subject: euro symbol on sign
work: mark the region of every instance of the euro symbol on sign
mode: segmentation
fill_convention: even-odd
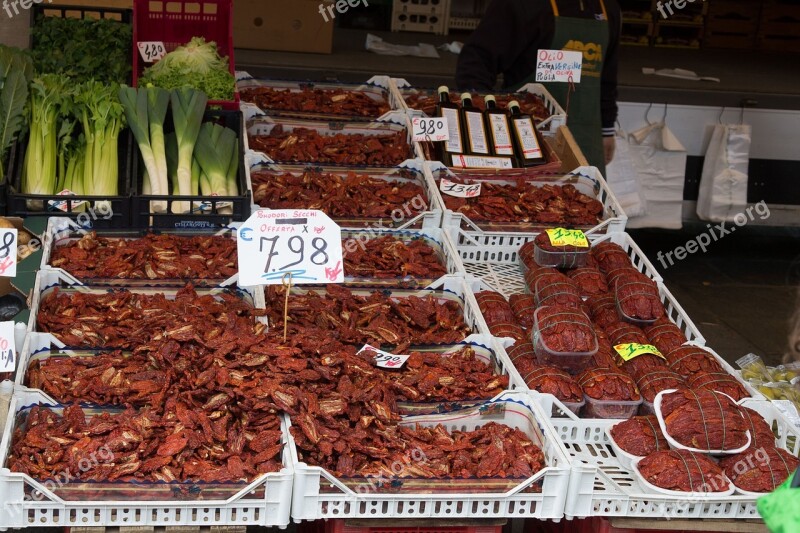
[[[250,228],[245,227],[240,229],[240,237],[243,241],[250,242],[254,239],[249,235],[252,233],[252,229]]]

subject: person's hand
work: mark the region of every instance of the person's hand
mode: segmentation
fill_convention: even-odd
[[[603,138],[603,144],[605,160],[606,165],[610,164],[614,157],[616,146],[616,136],[607,136]]]

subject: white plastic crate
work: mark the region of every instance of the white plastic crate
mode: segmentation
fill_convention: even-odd
[[[282,470],[276,473],[266,474],[225,500],[181,500],[173,496],[159,501],[138,501],[133,497],[123,500],[109,500],[73,501],[62,498],[57,493],[60,486],[52,482],[42,483],[25,474],[12,472],[6,468],[16,417],[10,416],[0,444],[0,525],[5,528],[46,527],[178,526],[250,525],[286,527],[290,521],[290,510],[293,476],[288,427],[283,419],[281,425],[283,433]],[[9,412],[15,414],[26,407],[34,404],[53,405],[37,392],[18,389],[14,394]]]
[[[611,447],[606,430],[621,420],[579,419],[568,412],[566,418],[551,418],[550,422],[572,460],[572,477],[564,513],[568,519],[595,516],[639,517],[656,520],[696,518],[709,519],[759,519],[754,497],[738,495],[678,498],[650,491],[642,486],[631,471],[622,465]],[[769,400],[745,399],[740,404],[758,411],[777,432],[777,445],[796,456],[800,450],[800,428],[795,427]],[[539,394],[538,398],[545,413],[551,412],[553,405],[564,412],[568,411],[554,396]]]
[[[164,294],[166,298],[170,298],[186,285],[183,283],[163,283],[155,282],[148,286],[143,285],[126,287],[122,286],[94,286],[84,284],[65,271],[58,269],[47,269],[38,271],[32,294],[30,309],[30,317],[27,329],[28,333],[37,332],[37,317],[42,298],[51,293],[57,286],[61,291],[70,290],[85,293],[107,293],[111,287],[118,290],[124,289],[136,294]],[[219,286],[213,287],[195,287],[196,292],[200,295],[208,294],[212,295],[227,290],[234,290],[248,303],[257,309],[265,309],[264,293],[261,287],[236,287],[236,275]],[[256,317],[257,321],[266,322],[266,317]]]
[[[596,167],[580,167],[566,175],[549,178],[543,176],[527,183],[533,186],[556,185],[572,185],[580,192],[596,199],[603,204],[602,221],[585,231],[596,234],[624,232],[628,218],[609,186]],[[500,231],[491,230],[492,222],[473,221],[466,215],[447,209],[438,187],[434,188],[444,209],[442,226],[453,233],[463,230],[472,234],[477,234],[476,238],[485,235],[523,233],[538,233],[542,227],[558,227],[553,224],[545,224],[501,223],[504,228],[520,228]],[[433,173],[444,171],[451,175],[453,173],[439,162],[426,162],[426,169],[431,174],[430,179],[434,181]],[[515,180],[508,178],[494,179],[481,177],[480,182],[501,185],[517,185]],[[463,174],[470,174],[469,169]]]
[[[518,256],[519,247],[534,239],[535,235],[506,233],[502,234],[484,234],[478,238],[473,234],[460,231],[456,240],[456,248],[462,260],[468,276],[480,281],[478,286],[473,286],[473,291],[490,290],[501,293],[507,300],[512,294],[522,294],[528,292]],[[604,242],[612,242],[621,246],[628,254],[634,267],[655,281],[659,287],[659,293],[667,315],[684,333],[688,339],[703,347],[706,341],[695,324],[665,285],[652,264],[639,247],[627,233],[610,233],[599,237],[589,236],[592,245]]]
[[[523,86],[514,94],[525,93],[532,94],[540,97],[551,116],[538,124],[538,128],[543,131],[548,131],[554,134],[560,126],[566,125],[567,114],[563,108],[546,88],[544,85],[536,83],[528,83]],[[433,90],[416,89],[406,80],[402,78],[392,78],[393,85],[390,90],[397,91],[396,97],[402,105],[404,110],[411,115],[425,115],[422,111],[411,109],[406,102],[405,97],[420,91],[429,92]]]
[[[236,82],[237,90],[241,93],[243,89],[266,87],[282,90],[297,91],[305,88],[322,89],[340,89],[364,94],[369,97],[377,100],[384,96],[391,110],[403,110],[402,103],[397,97],[396,93],[390,90],[391,78],[387,76],[374,76],[362,84],[318,81],[277,80],[261,78],[255,78],[244,72],[240,72]],[[251,103],[242,101],[241,107],[247,117],[270,114],[284,116],[314,119],[321,114],[312,112],[273,110],[263,110]],[[371,117],[359,117],[348,115],[340,117],[330,117],[326,115],[325,118],[335,118],[339,120],[367,120]],[[372,117],[376,120],[384,120],[392,111],[381,117]]]
[[[535,475],[512,488],[497,492],[461,492],[457,490],[457,481],[446,480],[441,483],[442,490],[423,493],[404,492],[393,489],[391,493],[356,490],[321,467],[310,466],[300,462],[293,439],[291,449],[295,475],[292,510],[292,516],[295,521],[323,519],[363,518],[402,519],[441,519],[511,517],[522,517],[559,520],[562,516],[570,475],[570,466],[563,448],[533,397],[527,392],[507,392],[492,401],[462,412],[405,418],[404,422],[410,425],[417,423],[430,427],[441,423],[451,430],[474,430],[489,422],[496,422],[519,428],[544,450],[546,467]],[[542,484],[541,493],[524,492],[538,482]]]
[[[369,218],[353,219],[357,221],[360,229],[362,222],[365,228],[384,229],[389,226],[396,230],[415,229],[431,229],[440,228],[443,209],[438,196],[435,191],[435,185],[429,178],[430,174],[423,171],[423,161],[419,159],[410,159],[395,167],[346,167],[326,166],[318,167],[324,172],[335,173],[340,172],[344,173],[353,168],[357,171],[365,173],[375,178],[384,179],[388,182],[395,182],[399,179],[394,175],[401,169],[408,169],[418,174],[418,183],[423,189],[428,207],[428,211],[405,218],[409,210],[406,204],[406,211],[399,208],[392,211],[392,217],[396,212],[400,215],[397,221],[393,218],[387,219],[373,219]],[[277,172],[302,172],[306,167],[302,165],[279,164],[272,162],[265,154],[258,152],[250,152],[248,160],[247,176],[252,192],[252,172],[260,169]],[[342,220],[332,217],[343,227],[355,227],[352,221]],[[254,210],[266,209],[255,205]]]

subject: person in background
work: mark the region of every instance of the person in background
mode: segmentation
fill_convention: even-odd
[[[617,91],[618,51],[621,22],[620,7],[616,0],[492,0],[480,24],[463,48],[458,60],[456,81],[460,90],[485,93],[494,91],[498,75],[503,74],[503,90],[514,91],[527,83],[535,82],[538,53],[540,49],[569,50],[583,52],[581,83],[575,85],[575,91],[569,95],[568,125],[590,164],[604,170],[605,165],[613,159],[615,145],[614,128],[617,117]],[[546,83],[546,87],[566,110],[568,83]]]

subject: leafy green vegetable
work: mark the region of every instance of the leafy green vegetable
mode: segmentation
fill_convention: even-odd
[[[238,168],[238,140],[234,131],[219,125],[205,122],[201,127],[195,150],[195,158],[208,180],[200,180],[201,195],[206,196],[228,196],[230,190],[229,179],[231,178],[230,171],[232,167]]]
[[[56,185],[56,167],[59,124],[58,120],[64,104],[64,94],[68,92],[67,79],[51,73],[35,79],[31,82],[31,99],[29,111],[30,136],[24,162],[24,168],[22,180],[22,192],[30,194],[54,194]]]
[[[40,16],[36,21],[32,29],[33,45],[32,52],[34,65],[38,73],[60,73],[74,77],[77,81],[96,80],[106,82],[127,83],[131,76],[132,25],[109,19],[83,19]]]
[[[235,78],[230,72],[227,58],[221,58],[218,53],[216,44],[212,42],[207,42],[202,38],[195,37],[188,44],[179,47],[167,54],[159,61],[152,66],[145,70],[139,81],[140,88],[149,84],[171,90],[187,87],[192,87],[206,93],[211,100],[233,100],[235,88]]]
[[[192,160],[208,98],[203,92],[191,88],[185,87],[171,92],[172,114],[178,148],[177,187],[178,194],[182,196],[188,196],[192,194]],[[186,202],[178,202],[172,205],[178,213],[186,213],[190,208],[190,204]]]
[[[6,155],[17,135],[24,125],[25,106],[29,95],[28,85],[33,75],[33,66],[30,57],[23,51],[13,48],[0,45],[0,183],[4,181]]]

